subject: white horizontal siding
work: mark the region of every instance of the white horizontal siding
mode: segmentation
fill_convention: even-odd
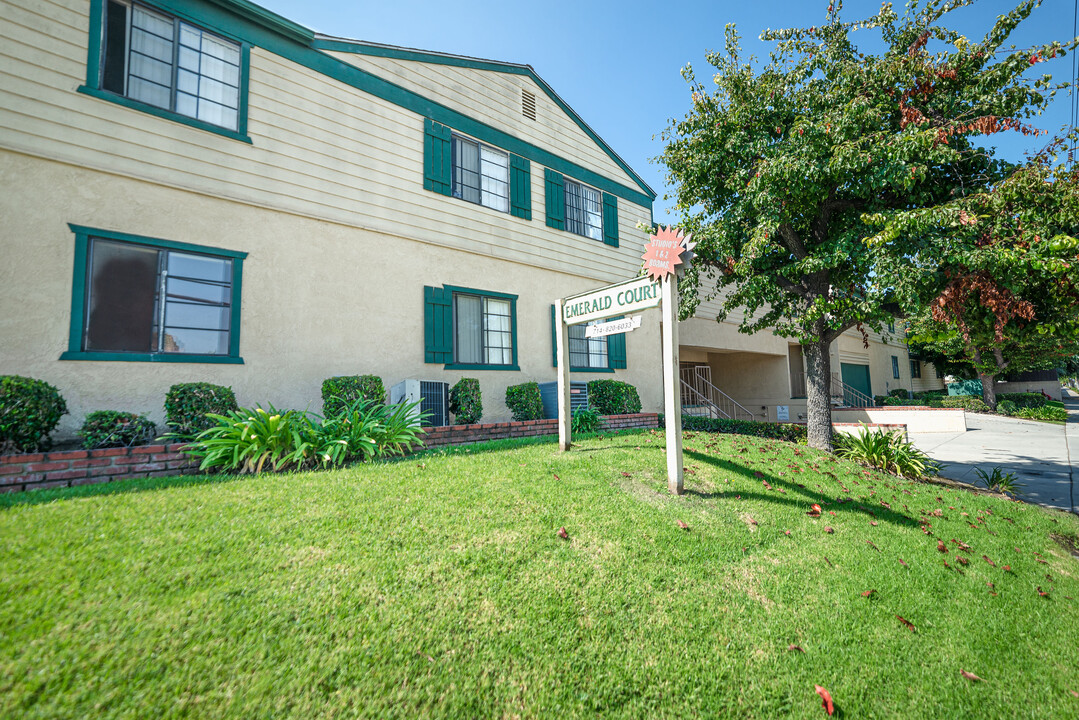
[[[543,168],[532,164],[532,222],[422,190],[424,119],[397,106],[257,48],[252,49],[248,127],[253,146],[76,92],[86,75],[88,4],[64,0],[38,1],[33,11],[0,1],[0,144],[15,150],[230,199],[365,228],[502,259],[564,271],[609,283],[636,274],[644,235],[634,225],[648,219],[648,210],[619,199],[621,249],[544,227]],[[581,157],[559,152],[584,165]]]

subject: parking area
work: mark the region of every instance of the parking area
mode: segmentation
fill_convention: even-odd
[[[1079,513],[1079,492],[1076,464],[1079,459],[1079,398],[1072,396],[1064,399],[1069,412],[1068,422],[1063,426],[1034,421],[971,413],[967,414],[967,433],[909,433],[910,440],[933,459],[946,464],[941,476],[975,485],[981,485],[974,471],[978,468],[988,472],[998,466],[1015,474],[1023,486],[1018,494],[1027,501]]]

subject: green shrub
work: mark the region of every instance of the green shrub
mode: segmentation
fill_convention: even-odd
[[[455,424],[473,424],[479,422],[483,412],[480,385],[477,378],[463,378],[450,388],[449,399],[449,409],[454,415]]]
[[[602,426],[602,418],[600,414],[585,405],[573,413],[571,421],[571,429],[573,433],[578,433],[583,434],[599,432]]]
[[[838,433],[834,437],[835,454],[903,477],[914,478],[940,474],[940,466],[906,439],[903,432],[897,430],[886,433],[879,429],[873,431],[863,425],[857,435]]]
[[[874,405],[878,407],[885,406],[889,396],[879,395],[874,395]]]
[[[375,375],[359,375],[355,376],[337,376],[329,378],[322,382],[321,395],[323,402],[323,414],[327,417],[336,415],[358,399],[363,399],[379,404],[384,404],[386,400],[386,393],[382,379]]]
[[[947,390],[930,390],[926,391],[916,392],[913,397],[917,399],[927,399],[944,397],[948,395]]]
[[[1047,398],[1040,393],[1002,393],[997,395],[998,405],[1000,401],[1010,401],[1018,408],[1037,408],[1045,406],[1047,402]]]
[[[208,383],[180,383],[172,386],[166,395],[165,404],[166,422],[174,437],[180,439],[191,439],[204,430],[214,426],[215,422],[209,415],[224,415],[239,409],[232,388]]]
[[[1025,486],[1023,483],[1018,482],[1017,476],[1013,473],[1009,471],[1004,471],[1002,467],[997,466],[988,472],[979,468],[975,468],[975,475],[985,483],[987,489],[1004,494],[1015,494]]]
[[[682,419],[683,431],[689,431],[710,432],[724,434],[736,434],[773,439],[802,444],[807,441],[807,426],[793,424],[739,420],[723,418],[719,419],[688,415],[683,415]],[[664,418],[660,413],[659,420],[660,427],[665,427]]]
[[[118,411],[103,410],[89,413],[78,433],[83,449],[95,449],[115,447],[129,447],[149,443],[157,436],[156,425],[144,416],[134,413]]]
[[[897,388],[889,391],[889,396],[894,398],[905,399],[909,399],[911,394],[905,389],[901,388]]]
[[[506,405],[510,409],[513,419],[517,421],[539,420],[543,418],[543,403],[537,382],[529,382],[508,387],[506,391]]]
[[[997,412],[1009,416],[1015,415],[1018,409],[1016,403],[1011,400],[1000,400],[997,405]]]
[[[590,381],[587,386],[588,394],[588,405],[599,414],[604,415],[629,414],[639,413],[642,407],[636,388],[631,384],[621,381],[607,379]]]
[[[985,413],[990,412],[990,409],[980,397],[968,395],[955,395],[953,396],[947,396],[940,399],[940,407],[949,408],[962,408],[969,412],[978,412]]]
[[[1065,422],[1069,414],[1065,408],[1052,406],[1046,406],[1031,408],[1020,408],[1016,411],[1015,416],[1020,418],[1029,419]]]
[[[51,448],[50,435],[57,426],[62,415],[68,412],[65,401],[56,388],[45,381],[14,375],[0,376],[0,453],[34,452]]]

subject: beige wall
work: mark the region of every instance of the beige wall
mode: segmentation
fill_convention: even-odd
[[[902,407],[837,409],[833,411],[833,422],[854,423],[871,423],[887,425],[904,424],[910,433],[961,433],[966,431],[965,412],[962,408],[942,408]]]
[[[70,434],[89,410],[112,409],[144,412],[160,423],[164,393],[175,382],[205,381],[234,386],[240,404],[271,403],[279,407],[319,410],[321,380],[334,374],[379,374],[388,387],[405,378],[454,382],[463,375],[480,378],[486,421],[508,419],[503,392],[512,383],[555,380],[551,359],[550,305],[555,299],[595,287],[595,280],[441,247],[332,222],[320,221],[0,150],[0,216],[6,219],[0,231],[0,290],[0,374],[27,374],[55,384],[67,399],[71,414],[64,419],[63,434]],[[71,295],[74,237],[67,223],[250,253],[244,263],[241,319],[241,365],[79,361],[57,360],[67,348]],[[423,363],[423,286],[444,284],[517,294],[517,337],[520,371],[445,371],[441,365]],[[628,369],[614,374],[575,373],[575,381],[614,377],[637,385],[646,410],[662,408],[658,311],[647,311],[641,328],[627,335]]]

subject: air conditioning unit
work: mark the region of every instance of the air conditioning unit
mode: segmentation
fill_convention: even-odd
[[[558,409],[557,390],[557,381],[538,383],[544,411],[544,418],[548,419],[557,418]],[[588,393],[587,382],[579,381],[570,381],[570,409],[571,415],[579,409],[588,406]]]
[[[390,404],[420,402],[419,411],[428,414],[422,422],[422,426],[444,426],[449,424],[448,396],[449,390],[448,383],[409,379],[398,383],[390,388]]]

